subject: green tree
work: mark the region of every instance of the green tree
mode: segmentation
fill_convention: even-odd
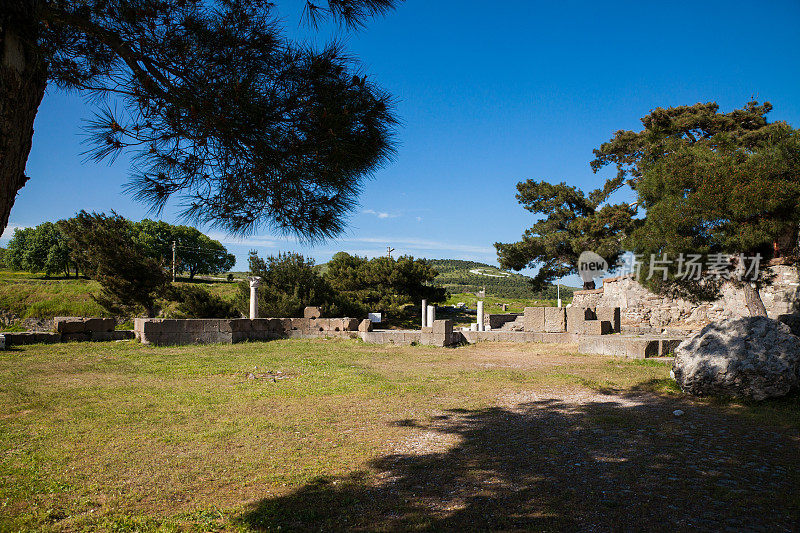
[[[17,228],[9,242],[6,260],[10,268],[32,272],[44,272],[47,278],[56,273],[63,273],[68,277],[70,273],[70,252],[67,240],[57,225],[51,222],[45,222],[33,228]]]
[[[343,229],[347,214],[355,207],[361,182],[393,155],[392,133],[395,123],[390,96],[359,72],[357,64],[336,43],[319,49],[287,40],[274,3],[257,0],[5,0],[0,11],[0,124],[0,231],[5,229],[15,196],[28,179],[24,167],[31,148],[35,116],[47,87],[81,92],[99,102],[108,102],[88,124],[95,159],[115,158],[123,151],[131,151],[136,163],[129,185],[131,194],[158,210],[174,197],[185,207],[184,216],[234,232],[246,232],[260,225],[314,239],[334,235]],[[306,15],[313,25],[326,16],[351,29],[393,8],[397,0],[330,0],[322,4],[306,0]]]
[[[601,239],[585,247],[611,259],[627,249],[643,258],[638,279],[654,291],[698,299],[717,299],[722,282],[728,280],[741,287],[751,316],[767,314],[759,293],[759,287],[771,281],[769,276],[747,277],[755,262],[744,258],[784,256],[786,262],[796,261],[800,203],[800,143],[798,131],[784,122],[770,123],[766,117],[773,107],[768,103],[749,102],[744,108],[721,114],[716,102],[664,109],[658,107],[642,119],[642,131],[619,131],[596,151],[591,167],[596,172],[611,164],[618,170],[615,176],[607,180],[604,187],[587,195],[565,185],[534,184],[530,210],[550,217],[529,230],[533,237],[549,245],[526,248],[526,242],[497,246],[502,265],[511,267],[548,265],[562,248],[575,255],[574,239],[597,236]],[[637,198],[632,204],[605,205],[611,217],[598,217],[596,206],[627,186]],[[699,275],[685,276],[689,255],[700,266]],[[571,224],[548,226],[549,218],[569,220]],[[566,263],[560,270],[550,269],[555,275],[573,272]]]
[[[605,259],[610,265],[615,264],[624,250],[622,242],[633,229],[635,208],[625,203],[612,204],[608,201],[612,190],[598,189],[586,195],[580,190],[565,183],[553,184],[529,180],[517,184],[517,198],[527,211],[545,216],[523,234],[522,240],[514,243],[495,243],[500,265],[507,269],[520,270],[527,267],[539,269],[531,281],[534,292],[544,290],[554,281],[564,276],[577,273],[578,258],[583,251],[593,251]],[[584,289],[594,289],[594,281],[584,282]]]
[[[84,265],[84,271],[92,278],[98,281],[102,288],[101,294],[93,298],[112,314],[138,313],[143,309],[148,317],[154,317],[156,313],[156,299],[163,295],[169,285],[169,278],[162,264],[145,253],[134,239],[135,231],[131,222],[116,214],[110,215],[81,212],[71,219],[58,223],[67,236],[80,264]]]
[[[259,312],[260,316],[283,317],[302,317],[305,306],[321,306],[327,316],[361,316],[364,312],[343,299],[335,292],[327,281],[317,273],[313,260],[297,253],[282,253],[262,259],[252,250],[249,256],[250,276],[260,276],[262,280],[258,289],[259,303]],[[244,314],[249,313],[249,299],[250,291],[248,283],[241,283],[239,296],[237,301],[240,311]]]
[[[177,262],[176,268],[180,272],[187,272],[191,280],[198,274],[205,275],[229,271],[235,263],[235,256],[228,253],[226,248],[218,241],[212,239],[193,227],[183,225],[177,226],[161,221],[155,221],[146,219],[134,224],[137,234],[136,241],[146,249],[148,254],[165,264],[171,264],[172,256],[172,243],[176,242]]]
[[[784,122],[769,123],[766,118],[771,105],[752,102],[743,108],[726,114],[718,112],[716,103],[654,111],[643,120],[646,129],[634,136],[619,134],[600,150],[614,155],[610,162],[618,162],[639,152],[648,159],[630,167],[631,180],[644,216],[629,240],[629,247],[643,256],[642,281],[655,291],[705,299],[717,298],[723,281],[732,282],[741,289],[751,316],[767,316],[758,289],[772,281],[768,275],[757,275],[767,259],[783,255],[785,262],[794,263],[797,257],[798,227],[800,223],[800,132]],[[704,270],[700,281],[685,275],[687,268],[678,261],[670,261],[651,270],[651,261],[661,259],[666,258],[687,258],[694,254]],[[618,165],[624,173],[626,164]],[[759,256],[765,261],[752,261]]]
[[[431,285],[437,273],[426,260],[404,255],[397,259],[385,257],[369,259],[339,252],[329,262],[324,276],[334,290],[347,300],[356,302],[366,309],[373,311],[381,311],[398,314],[403,306],[410,304],[417,304],[423,299],[427,299],[430,303],[443,302],[446,298],[446,290]]]

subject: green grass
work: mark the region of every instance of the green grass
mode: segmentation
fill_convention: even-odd
[[[12,314],[21,319],[31,318],[46,319],[58,316],[111,316],[92,299],[92,295],[98,295],[101,289],[98,282],[81,278],[45,278],[41,275],[5,270],[0,270],[0,309]],[[234,299],[238,289],[237,284],[224,281],[214,281],[198,279],[194,283],[202,285],[214,294],[226,299]],[[173,304],[166,302],[162,302],[167,313]],[[188,282],[183,280],[179,285]]]
[[[659,362],[640,363],[570,353],[571,346],[481,344],[455,349],[366,345],[360,341],[322,340],[156,348],[131,342],[36,345],[0,354],[0,531],[96,530],[109,531],[192,531],[273,529],[404,529],[434,527],[439,515],[411,494],[427,491],[425,477],[437,455],[423,455],[407,477],[420,477],[400,501],[381,490],[381,473],[411,438],[425,440],[435,426],[452,419],[453,430],[444,426],[434,434],[475,441],[475,459],[458,455],[446,459],[478,475],[493,463],[480,459],[483,447],[511,450],[524,465],[532,444],[521,444],[537,435],[508,405],[538,406],[561,418],[561,407],[536,399],[604,391],[622,398],[630,391],[647,391],[658,413],[669,414],[682,395],[667,386],[669,365]],[[800,426],[797,402],[776,402],[760,405],[709,402],[715,414],[796,431]],[[583,424],[600,430],[632,431],[655,424],[639,411],[615,408],[604,402],[584,406],[585,414],[564,420],[564,430],[574,431]],[[575,504],[566,496],[564,501],[547,501],[551,513],[560,516]],[[432,470],[446,477],[453,468],[449,463]],[[391,527],[390,515],[402,511],[403,522]],[[560,450],[558,440],[547,449]],[[462,490],[461,482],[447,490]]]

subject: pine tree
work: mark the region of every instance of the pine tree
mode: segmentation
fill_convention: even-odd
[[[717,299],[722,282],[731,281],[742,289],[751,316],[767,314],[758,289],[772,280],[767,276],[757,276],[759,256],[764,262],[779,255],[786,264],[796,262],[800,211],[800,132],[784,122],[769,122],[766,117],[773,107],[768,103],[749,102],[744,108],[721,114],[716,102],[654,110],[641,120],[644,127],[640,132],[620,131],[593,153],[592,169],[597,172],[608,165],[615,165],[618,174],[587,196],[573,187],[530,182],[519,184],[521,202],[532,212],[548,216],[528,230],[520,243],[496,244],[501,264],[510,268],[541,267],[537,280],[546,281],[574,272],[580,250],[594,251],[611,261],[627,249],[642,257],[638,279],[654,291],[696,299]],[[633,204],[599,205],[627,185],[637,197]],[[696,275],[686,277],[688,258],[700,266]]]
[[[395,123],[390,96],[366,77],[336,42],[318,51],[285,39],[274,3],[255,0],[4,0],[0,9],[0,111],[0,234],[5,229],[16,194],[28,180],[24,168],[31,148],[34,118],[47,87],[79,91],[95,102],[106,102],[87,126],[92,142],[90,153],[96,160],[115,158],[124,151],[132,153],[135,165],[128,187],[133,196],[158,211],[171,199],[179,200],[186,218],[242,234],[263,226],[310,240],[332,236],[343,230],[346,215],[354,208],[362,181],[389,159],[393,153],[392,132]],[[324,4],[305,1],[307,17],[314,25],[326,16],[351,29],[393,8],[397,0],[329,0]]]

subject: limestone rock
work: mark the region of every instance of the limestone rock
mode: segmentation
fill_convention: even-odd
[[[792,335],[788,326],[775,320],[764,317],[747,317],[726,320],[709,324],[696,335],[687,339],[676,348],[673,370],[677,382],[683,391],[696,395],[719,394],[749,397],[758,400],[785,395],[800,384],[800,337]]]

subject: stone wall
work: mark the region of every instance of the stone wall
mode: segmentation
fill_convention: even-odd
[[[271,340],[285,338],[341,337],[353,338],[358,337],[358,319],[342,318],[269,318],[247,319],[152,319],[136,318],[134,325],[134,331],[137,339],[144,344],[167,345],[224,343],[234,343],[252,340]]]
[[[720,300],[700,304],[681,299],[675,299],[657,295],[647,290],[630,276],[604,279],[602,288],[588,291],[575,291],[571,306],[584,308],[601,307],[620,307],[623,331],[660,332],[667,329],[678,329],[686,331],[697,331],[710,322],[732,317],[749,316],[742,292],[729,283],[724,286]],[[761,290],[761,297],[771,318],[800,313],[800,278],[795,267],[777,264],[769,269],[774,278],[773,284]]]

